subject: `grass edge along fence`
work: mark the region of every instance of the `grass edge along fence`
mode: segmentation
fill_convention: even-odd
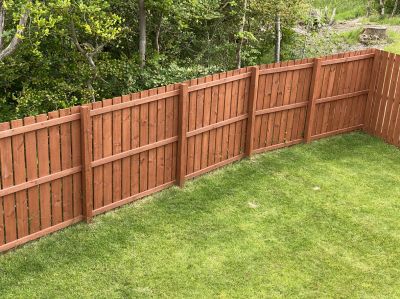
[[[81,221],[89,221],[92,217],[174,185],[184,186],[184,181],[254,154],[346,132],[362,129],[371,134],[382,137],[391,144],[400,146],[400,124],[398,86],[400,56],[377,50],[369,49],[361,51],[344,53],[313,59],[305,59],[239,69],[115,98],[0,124],[0,253]]]

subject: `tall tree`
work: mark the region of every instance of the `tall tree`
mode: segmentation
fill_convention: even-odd
[[[394,16],[396,13],[398,8],[398,4],[399,0],[395,0],[393,8],[391,15],[391,17],[395,17]]]
[[[281,21],[280,14],[281,13],[277,12],[275,18],[275,62],[280,62],[281,54],[281,41],[282,37],[281,26]]]
[[[248,1],[246,0],[244,0],[243,9],[243,14],[242,21],[240,26],[239,35],[239,41],[237,47],[236,55],[237,67],[238,69],[241,68],[242,58],[242,50],[244,38],[244,28],[246,23],[246,19],[247,7]]]
[[[385,15],[385,0],[379,0],[380,8],[380,15],[383,16]]]
[[[96,63],[96,58],[103,50],[106,45],[117,38],[121,32],[120,21],[121,23],[121,18],[110,10],[110,6],[108,3],[101,0],[86,0],[85,2],[73,3],[65,10],[67,14],[63,16],[64,21],[66,26],[69,26],[70,36],[72,42],[77,50],[86,60],[91,70],[91,76],[87,82],[87,86],[92,94],[92,101],[96,100],[94,89],[92,85],[95,80],[99,77],[99,73]]]
[[[140,66],[142,69],[145,65],[146,61],[146,42],[147,38],[146,33],[146,15],[145,0],[139,0],[139,52]]]

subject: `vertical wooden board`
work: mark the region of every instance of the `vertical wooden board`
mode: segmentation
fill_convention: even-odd
[[[248,110],[250,93],[251,79],[246,77],[245,82],[245,90],[244,95],[243,110],[244,114],[249,112]],[[242,121],[241,136],[240,148],[240,152],[243,154],[245,151],[246,143],[247,123],[247,119]],[[250,67],[246,67],[246,72],[250,71]],[[253,149],[251,150],[254,150],[254,146],[253,144]]]
[[[217,117],[216,121],[217,123],[223,121],[224,117],[225,98],[226,90],[226,84],[220,84],[219,87],[218,100]],[[216,129],[216,135],[215,156],[215,164],[221,162],[223,153],[222,149],[223,143],[223,128],[221,127]],[[227,77],[227,73],[225,72],[220,74],[220,79],[222,79]]]
[[[165,139],[166,125],[166,99],[161,99],[157,101],[157,118],[156,122],[157,128],[157,141],[161,141]],[[164,179],[165,171],[165,146],[157,148],[156,179],[156,185],[159,186],[164,184],[165,178]],[[159,87],[157,93],[162,94],[166,92],[166,87]]]
[[[148,120],[149,128],[149,139],[148,143],[151,144],[156,142],[157,127],[157,101],[153,101],[149,103],[149,122]],[[153,189],[156,185],[156,170],[157,172],[156,166],[157,152],[156,148],[148,151],[148,189]],[[149,92],[149,96],[157,94],[157,89],[151,89]]]
[[[399,90],[400,88],[400,73],[398,69],[399,67],[395,66],[395,69],[397,69],[397,78],[395,84],[394,89],[392,92],[392,99],[391,114],[390,118],[387,122],[387,126],[385,138],[391,144],[395,144],[395,139],[394,133],[396,125],[396,122],[400,122],[399,115],[398,117],[400,102]],[[396,66],[400,59],[400,55],[396,55]]]
[[[131,128],[131,108],[122,109],[122,131],[121,144],[122,152],[125,152],[131,149],[131,135],[132,137]],[[127,198],[131,196],[131,157],[127,157],[122,159],[121,166],[121,173],[122,177],[121,188],[121,198],[123,199]],[[130,95],[123,95],[122,98],[122,102],[130,102]]]
[[[50,168],[51,174],[61,171],[61,162],[60,157],[61,153],[60,142],[60,125],[49,127],[49,135],[50,157]],[[60,223],[63,221],[62,216],[62,190],[61,179],[57,179],[51,182],[51,196],[52,218],[52,226]],[[54,119],[59,118],[59,111],[53,111],[48,114],[50,119]]]
[[[174,113],[173,122],[173,136],[177,136],[178,134],[178,121],[179,115],[178,114],[179,108],[178,104],[179,102],[179,96],[175,96],[173,101],[174,105],[173,109]],[[173,145],[172,152],[172,180],[175,181],[176,179],[177,172],[176,165],[177,167],[178,144],[176,141]],[[177,89],[180,88],[180,84],[175,84],[173,89]]]
[[[346,93],[347,85],[347,81],[351,79],[352,70],[353,62],[344,62],[343,65],[342,70],[343,68],[343,73],[339,86],[339,94],[343,94]],[[344,128],[345,111],[346,107],[346,103],[344,100],[340,100],[338,101],[337,102],[338,120],[336,130]],[[345,53],[345,57],[350,57],[350,53]]]
[[[212,88],[206,88],[204,91],[203,118],[202,125],[204,127],[210,124],[211,109],[212,95]],[[210,133],[209,131],[202,134],[201,155],[201,159],[200,168],[203,169],[207,167],[208,165],[209,151],[209,147]],[[212,80],[212,76],[210,75],[206,77],[205,78],[205,82],[211,82]]]
[[[400,146],[400,109],[398,109],[397,112],[397,116],[393,132],[393,136],[392,134],[390,141],[391,140],[393,145]]]
[[[369,101],[367,109],[365,118],[366,122],[364,128],[368,133],[373,134],[373,115],[376,105],[379,100],[379,89],[380,84],[384,78],[384,75],[386,71],[387,61],[387,52],[379,51],[378,54],[377,61],[376,78],[369,88],[373,89],[369,92],[368,101]]]
[[[132,149],[136,148],[140,146],[140,140],[141,120],[141,116],[140,114],[141,110],[141,106],[133,106],[131,109],[131,116],[132,114],[131,121],[131,147]],[[140,156],[141,155],[137,154],[131,157],[131,196],[140,192]],[[131,100],[134,101],[140,98],[140,94],[136,93],[131,95]]]
[[[112,156],[113,152],[113,118],[112,120],[113,115],[111,111],[103,114],[102,119],[102,124],[103,130],[102,137],[103,153],[103,158],[107,157]],[[113,202],[113,167],[112,163],[108,163],[103,166],[103,205],[106,206]],[[103,103],[103,107],[112,106],[112,99],[107,99],[102,101]]]
[[[38,163],[38,172],[40,178],[49,174],[49,141],[48,128],[37,130]],[[51,206],[50,187],[50,183],[44,183],[39,186],[40,198],[40,211],[41,225],[41,229],[47,228],[51,226]],[[47,115],[44,114],[36,116],[36,123],[42,122],[47,120]]]
[[[140,104],[140,137],[139,146],[143,146],[149,144],[149,104]],[[140,155],[140,172],[139,176],[140,182],[140,192],[144,192],[144,191],[148,190],[148,161],[149,159],[148,152],[141,152]],[[140,93],[140,97],[143,98],[149,95],[149,91],[144,91]]]
[[[381,94],[381,98],[382,98],[378,112],[377,119],[376,132],[379,136],[383,136],[382,131],[383,121],[384,117],[387,112],[386,106],[387,107],[390,84],[391,80],[392,82],[392,77],[393,71],[395,54],[391,53],[390,52],[388,63],[388,68],[386,72],[386,76],[384,85],[383,86],[383,90]]]
[[[60,125],[61,153],[61,169],[64,170],[70,169],[72,166],[72,150],[71,121]],[[67,176],[62,179],[63,217],[63,221],[69,220],[73,218],[73,196],[72,187],[73,189],[72,180],[72,176]],[[60,117],[70,115],[71,113],[70,109],[64,109],[60,111]]]
[[[235,100],[236,106],[232,106],[232,112],[231,116],[233,117],[235,116],[239,116],[243,115],[243,105],[244,101],[245,83],[244,79],[242,79],[237,81],[234,85],[234,89],[236,94],[236,102]],[[233,126],[233,148],[232,155],[230,156],[234,157],[240,154],[240,142],[242,125],[242,121],[238,121],[240,122],[236,122]],[[243,74],[246,72],[246,68],[242,68],[238,70],[238,74]],[[254,146],[254,142],[253,140],[253,144]]]
[[[265,114],[256,118],[260,118],[260,125],[259,134],[258,138],[256,136],[256,141],[258,140],[258,145],[255,145],[255,149],[267,147],[267,142],[268,126],[270,119],[270,114]],[[270,108],[274,83],[274,79],[276,76],[276,74],[267,74],[265,80],[263,101],[262,102],[261,109],[263,109]],[[272,68],[275,66],[271,66],[268,68]],[[256,127],[256,133],[258,129]]]
[[[0,138],[0,158],[1,172],[2,188],[10,187],[14,185],[14,180],[12,152],[12,146],[11,137]],[[10,194],[3,197],[3,201],[5,232],[5,243],[11,242],[17,239],[17,223],[15,207],[15,194]],[[4,131],[10,129],[10,123],[0,123],[0,131]]]
[[[357,86],[356,90],[364,90],[368,89],[367,80],[369,83],[369,79],[373,65],[373,59],[369,59],[364,61],[360,61],[359,69],[358,72],[360,73],[358,77],[359,83]],[[357,97],[353,106],[353,120],[355,125],[363,124],[363,120],[364,116],[367,97],[365,94],[361,96]]]
[[[230,83],[225,84],[225,96],[224,101],[223,116],[222,120],[226,120],[229,119],[230,113],[231,104],[232,96],[232,82],[228,82]],[[229,126],[223,126],[222,129],[222,138],[221,157],[221,161],[226,160],[228,156],[229,133]],[[231,77],[233,72],[232,71],[228,71],[227,73],[227,77]]]
[[[203,127],[204,102],[205,98],[205,91],[206,90],[202,89],[197,92],[196,106],[195,129],[199,129],[199,128]],[[193,171],[197,171],[201,169],[202,149],[202,134],[197,134],[194,138],[195,147],[194,152]],[[202,84],[206,82],[204,77],[198,79],[198,84]]]
[[[312,135],[316,135],[321,133],[322,129],[323,118],[323,114],[326,103],[321,103],[323,104],[317,104],[316,107],[316,111],[314,125],[312,131]],[[321,88],[320,86],[319,91],[318,95],[317,93],[317,98],[325,98],[327,94],[327,92],[329,81],[329,66],[322,66],[321,69],[321,73],[322,81],[320,81]]]
[[[92,120],[90,115],[90,111],[92,107],[91,103],[80,107],[81,131],[82,164],[82,204],[83,218],[87,223],[91,221],[93,214],[93,171],[91,163],[93,158],[93,141],[92,134],[93,136]]]
[[[174,124],[174,97],[170,97],[165,100],[165,137],[166,139],[170,138],[174,136],[173,128]],[[165,157],[164,175],[164,179],[165,183],[171,182],[173,177],[172,172],[172,166],[173,144],[169,144],[165,146],[164,158]],[[165,87],[167,92],[174,90],[174,85],[169,85]]]
[[[232,118],[237,116],[238,96],[239,92],[238,87],[239,89],[239,80],[237,80],[232,82],[231,100],[229,118]],[[228,154],[227,159],[234,157],[236,134],[236,127],[237,123],[232,123],[234,124],[230,124],[228,128],[229,132],[228,145]],[[240,74],[240,70],[236,70],[232,72],[234,76]]]
[[[238,96],[236,111],[236,116],[240,116],[244,114],[244,102],[246,83],[245,79],[242,79],[238,81],[238,93],[237,98]],[[241,139],[243,123],[245,121],[240,121],[235,124],[234,148],[234,150],[233,156],[237,156],[242,153],[241,152]],[[242,74],[246,72],[246,68],[243,68],[239,70],[240,74]]]
[[[351,112],[354,99],[354,96],[353,98],[349,98],[345,99],[339,101],[341,104],[343,108],[341,127],[339,128],[346,128],[350,127],[350,123],[352,111]],[[358,65],[358,61],[354,61],[354,62],[349,63],[349,69],[347,79],[346,78],[346,83],[347,83],[343,92],[345,94],[352,92],[353,86],[356,84],[354,76],[356,75]],[[349,85],[348,81],[352,81],[354,83],[350,84]]]
[[[71,137],[72,147],[72,167],[82,166],[81,155],[81,120],[76,120],[71,123],[71,133],[72,139]],[[74,217],[77,217],[83,214],[82,205],[82,173],[80,172],[73,175],[73,209]],[[71,113],[75,114],[80,113],[80,107],[71,107]]]
[[[187,132],[193,131],[195,129],[196,123],[196,111],[197,95],[197,91],[194,91],[189,93],[189,99],[188,112],[187,110],[188,119]],[[187,143],[187,166],[186,164],[187,169],[186,174],[191,174],[194,170],[194,165],[195,143],[195,136],[191,136],[193,137],[188,138]],[[189,86],[192,86],[197,85],[197,79],[192,79]]]
[[[278,144],[286,143],[287,141],[287,130],[288,114],[288,110],[285,110],[281,112],[280,121],[280,128],[279,133]],[[286,77],[283,92],[283,100],[282,105],[285,106],[289,104],[290,102],[290,95],[292,86],[293,76],[293,71],[287,71],[286,73]],[[286,65],[290,66],[294,66],[294,61],[288,61]]]
[[[346,117],[345,127],[351,127],[357,125],[358,125],[356,116],[358,115],[357,111],[361,108],[359,100],[361,98],[358,96],[349,99],[348,108],[348,114]],[[367,62],[367,60],[357,60],[353,68],[353,72],[352,79],[351,79],[353,82],[350,87],[350,92],[355,92],[361,90],[361,82],[363,73],[362,72],[363,68],[362,70],[363,63]],[[361,51],[357,53],[360,55],[363,53]]]
[[[369,84],[368,85],[369,91],[367,100],[365,113],[364,118],[364,126],[363,128],[366,132],[371,133],[371,128],[372,112],[374,104],[375,101],[377,84],[379,80],[380,76],[380,72],[383,62],[383,51],[375,49],[375,56],[372,70]]]
[[[299,101],[297,93],[298,89],[299,77],[300,71],[298,70],[294,70],[296,71],[293,71],[291,83],[289,100],[289,104],[293,104]],[[286,141],[288,142],[292,141],[292,135],[294,123],[294,117],[296,109],[291,109],[287,112],[287,116],[286,137]],[[300,63],[299,59],[292,62],[294,65],[298,65]]]
[[[286,79],[288,71],[284,71],[286,72],[281,72],[279,76],[279,83],[277,93],[275,106],[277,107],[281,107],[283,105],[285,89]],[[279,144],[279,138],[281,134],[282,125],[281,127],[282,112],[280,110],[279,112],[273,113],[274,117],[273,129],[272,144]],[[280,63],[280,67],[284,67],[288,65],[287,61]]]
[[[295,99],[296,97],[295,103],[306,101],[309,101],[309,99],[304,99],[303,94],[303,89],[308,87],[303,86],[305,85],[305,81],[307,70],[298,70],[298,76],[297,89],[295,93],[296,95]],[[291,135],[291,140],[295,140],[299,138],[299,131],[304,130],[304,127],[300,127],[303,125],[299,123],[302,110],[303,109],[299,108],[294,110],[293,117],[293,125]],[[301,64],[305,63],[307,59],[297,60],[296,64],[300,65]]]
[[[332,119],[331,114],[331,107],[332,107],[331,103],[327,103],[324,105],[324,109],[322,113],[323,115],[321,131],[320,133],[324,133],[328,132],[328,127]],[[335,83],[336,69],[337,68],[333,65],[329,66],[328,67],[329,71],[327,91],[326,92],[326,97],[328,97],[332,96],[333,91]],[[337,55],[333,55],[333,56],[329,58],[334,59],[338,57]]]
[[[387,75],[390,72],[391,66],[389,63],[389,53],[387,52],[383,52],[380,71],[379,72],[379,77],[378,82],[376,88],[375,96],[373,100],[373,106],[371,111],[371,115],[370,130],[372,134],[376,134],[377,121],[381,104],[383,96],[383,89]]]
[[[352,73],[350,77],[350,81],[352,81],[352,83],[348,84],[347,92],[349,93],[357,91],[359,87],[359,83],[361,78],[360,68],[361,64],[360,63],[366,60],[357,60],[353,62],[353,66]],[[344,126],[346,128],[348,128],[354,125],[354,116],[355,104],[357,104],[358,98],[359,97],[353,97],[342,101],[345,103],[346,109],[345,115]],[[362,51],[356,51],[354,54],[355,56],[360,55],[361,55]]]
[[[365,64],[364,67],[362,81],[362,85],[361,89],[364,90],[368,90],[371,82],[374,80],[373,75],[375,67],[375,59],[370,59],[368,64]],[[362,96],[360,101],[362,106],[360,111],[359,114],[359,123],[363,124],[365,130],[365,117],[367,112],[367,108],[368,94],[363,96]]]
[[[281,73],[274,73],[273,76],[272,80],[271,97],[270,102],[268,106],[263,108],[272,108],[277,106],[278,96],[279,91],[281,82]],[[273,145],[274,139],[274,131],[275,119],[276,113],[270,113],[268,116],[268,120],[266,136],[265,142],[263,146],[263,147],[267,147]],[[273,68],[277,68],[281,66],[281,63],[275,63]]]
[[[24,137],[24,134],[18,134],[13,136],[12,137],[12,149],[13,163],[14,181],[14,185],[17,185],[26,182],[26,173]],[[17,216],[17,226],[18,238],[24,237],[29,234],[28,223],[28,206],[26,189],[15,193],[16,210]],[[11,128],[17,128],[23,126],[23,121],[19,119],[11,121]]]
[[[122,147],[122,111],[120,110],[113,111],[112,130],[113,137],[112,150],[112,154],[115,155],[121,153]],[[113,171],[112,172],[113,190],[112,201],[114,202],[118,201],[122,199],[122,171],[121,173],[122,167],[122,160],[117,160],[112,163],[112,167]],[[113,100],[113,105],[121,103],[121,97],[114,97]]]
[[[179,85],[178,118],[178,142],[177,151],[176,178],[176,182],[178,186],[182,188],[184,186],[187,170],[187,127],[188,119],[187,121],[188,114],[189,94],[188,83],[184,83]]]
[[[103,117],[101,114],[92,117],[93,142],[93,161],[100,160],[103,156]],[[93,168],[93,196],[94,200],[93,204],[93,208],[97,209],[104,206],[103,197],[104,182],[103,173],[103,165]],[[97,109],[102,107],[103,102],[94,102],[92,105],[93,109]]]
[[[267,89],[266,91],[266,81],[268,76],[271,76],[269,75],[260,75],[259,78],[259,84],[257,98],[256,107],[256,111],[262,110],[264,107],[264,103],[265,99],[269,94]],[[263,117],[262,115],[260,116],[256,116],[254,126],[254,138],[253,145],[254,149],[256,149],[260,147],[260,142],[261,130]],[[266,65],[262,65],[261,67],[260,65],[260,71],[266,69]]]
[[[37,162],[37,154],[36,131],[32,131],[25,134],[25,140],[26,162],[26,167],[27,181],[35,180],[38,176],[37,171],[38,171]],[[28,196],[29,229],[29,233],[34,233],[40,230],[40,222],[39,187],[35,186],[27,190]],[[30,125],[35,123],[35,117],[24,117],[24,125]]]
[[[302,88],[301,87],[302,93],[302,101],[308,101],[310,98],[310,91],[311,81],[313,70],[311,69],[305,69],[304,72],[304,80]],[[308,108],[305,107],[298,109],[299,114],[298,117],[298,124],[296,138],[297,139],[303,138],[305,129],[305,122],[307,113],[307,109]],[[305,59],[304,58],[303,63],[309,63],[314,61],[314,60],[310,58],[311,59]]]
[[[211,87],[211,105],[210,120],[210,124],[213,124],[217,122],[218,107],[219,91],[219,87],[218,85]],[[208,166],[212,166],[215,162],[216,148],[216,142],[217,130],[215,130],[215,129],[210,131],[209,136],[210,134],[209,141],[209,146],[208,153],[209,151],[208,160]],[[219,79],[219,74],[215,74],[212,76],[212,80],[214,81]]]
[[[332,92],[332,96],[334,96],[339,95],[340,91],[340,87],[343,76],[344,70],[344,65],[345,64],[341,63],[339,64],[335,64],[331,66],[335,68],[335,77],[334,82],[335,82],[333,91]],[[328,129],[329,132],[334,131],[338,127],[339,113],[339,108],[337,100],[336,102],[331,102],[330,113],[330,118],[329,122]],[[342,58],[344,57],[344,53],[340,54],[339,54],[337,58]]]

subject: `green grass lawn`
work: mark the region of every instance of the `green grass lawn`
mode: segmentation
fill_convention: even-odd
[[[159,298],[263,298],[267,297],[324,298],[394,298],[400,296],[400,150],[362,133],[353,133],[256,156],[250,160],[245,160],[190,182],[185,189],[172,188],[147,199],[95,218],[91,225],[80,224],[27,245],[0,257],[0,298]]]

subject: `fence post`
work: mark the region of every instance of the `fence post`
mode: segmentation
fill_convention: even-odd
[[[321,81],[321,75],[320,77],[322,63],[322,59],[317,57],[314,61],[313,71],[311,84],[310,91],[310,97],[307,110],[307,116],[305,126],[305,136],[304,136],[306,143],[307,143],[311,142],[312,132],[312,127],[314,123],[317,95],[316,91]]]
[[[377,54],[381,54],[380,50],[375,49],[374,54],[372,70],[370,72],[370,81],[368,87],[368,93],[365,112],[364,113],[363,126],[363,130],[367,132],[369,132],[369,126],[371,111],[371,109],[373,98],[375,94],[375,87],[377,82],[377,78],[379,65],[380,60],[378,59],[380,55]]]
[[[181,84],[180,87],[179,103],[178,122],[178,135],[177,168],[177,182],[176,182],[178,186],[183,187],[185,182],[187,156],[186,147],[187,149],[187,114],[188,90],[188,84]]]
[[[83,215],[86,222],[90,222],[92,217],[92,169],[91,165],[92,157],[92,129],[90,115],[90,108],[87,106],[81,106],[80,110],[81,120],[81,137],[82,159],[82,186],[83,200],[82,205],[83,211]]]
[[[248,105],[248,119],[247,124],[246,139],[245,156],[250,157],[252,153],[254,141],[254,126],[256,114],[256,107],[258,91],[259,73],[259,66],[255,66],[251,68],[251,76],[250,89]]]

